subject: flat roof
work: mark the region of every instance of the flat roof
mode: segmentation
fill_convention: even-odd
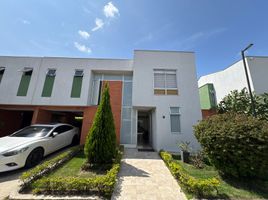
[[[144,50],[140,49],[136,49],[135,51],[134,49],[134,53],[136,51],[143,51],[147,52],[145,51],[150,52],[168,52],[183,53],[196,53],[193,51],[185,51],[171,50],[156,50],[158,49],[154,50],[145,50],[147,49]]]

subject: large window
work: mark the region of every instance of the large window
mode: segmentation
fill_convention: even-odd
[[[25,69],[21,70],[23,72],[20,83],[17,93],[17,96],[26,96],[27,94],[27,93],[29,86],[33,70],[32,68],[23,68]]]
[[[73,80],[71,95],[72,98],[80,98],[82,85],[83,78],[84,72],[83,74],[83,70],[75,70],[75,72]]]
[[[5,67],[0,67],[0,84],[2,79],[5,69]]]
[[[154,94],[159,95],[178,95],[177,80],[176,74],[176,70],[157,69],[155,69],[154,72]]]
[[[180,108],[178,107],[170,107],[170,117],[171,129],[171,133],[179,133],[181,132],[180,121]]]
[[[48,69],[46,76],[42,93],[42,97],[51,97],[52,92],[55,78],[56,74],[56,69]]]
[[[93,76],[91,100],[91,104],[94,105],[98,105],[100,101],[101,97],[101,93],[102,89],[103,81],[122,81],[122,105],[121,116],[120,143],[123,144],[134,144],[135,142],[135,135],[132,131],[132,121],[136,120],[132,118],[132,81],[133,77],[132,75],[122,74],[103,74],[95,73]]]

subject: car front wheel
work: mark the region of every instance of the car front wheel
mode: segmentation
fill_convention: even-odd
[[[40,163],[43,158],[43,149],[39,148],[35,149],[31,152],[27,158],[25,166],[26,168],[30,168],[35,166]]]

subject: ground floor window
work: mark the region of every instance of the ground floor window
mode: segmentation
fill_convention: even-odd
[[[170,119],[171,129],[171,133],[178,134],[176,133],[180,133],[181,129],[180,124],[180,108],[178,107],[170,107]]]

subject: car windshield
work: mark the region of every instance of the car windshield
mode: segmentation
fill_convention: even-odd
[[[43,137],[47,135],[48,133],[53,127],[43,126],[31,126],[27,127],[9,136],[14,137]]]

